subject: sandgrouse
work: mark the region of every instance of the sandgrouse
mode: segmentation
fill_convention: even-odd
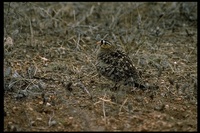
[[[136,87],[141,89],[145,91],[146,87],[141,78],[137,70],[133,65],[130,59],[125,53],[120,50],[117,49],[115,45],[110,42],[106,40],[101,40],[96,43],[100,46],[99,47],[97,54],[97,59],[96,68],[100,75],[102,75],[108,79],[113,81],[115,84],[114,88],[115,87],[119,84],[122,84],[127,85],[132,87]]]

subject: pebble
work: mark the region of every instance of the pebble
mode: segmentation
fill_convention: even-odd
[[[54,120],[49,123],[51,127],[52,126],[53,126],[57,124],[58,123]]]
[[[42,118],[38,117],[37,116],[36,120],[41,121],[42,121]]]
[[[180,98],[176,98],[175,101],[181,101],[183,99],[179,97]]]
[[[156,106],[155,105],[154,110],[160,111],[164,110],[165,106],[166,105],[158,105],[160,106]]]
[[[73,119],[73,117],[69,117],[69,119]]]
[[[165,109],[168,110],[169,109],[169,105],[165,105]]]
[[[47,102],[46,105],[46,106],[50,106],[51,104]]]

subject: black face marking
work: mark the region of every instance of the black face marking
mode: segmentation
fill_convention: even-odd
[[[102,39],[101,41],[101,45],[103,44],[107,45],[105,44],[111,44],[109,41],[105,40]]]
[[[102,39],[101,42],[100,46],[101,45],[104,45],[108,43],[106,41]]]
[[[101,45],[104,44],[104,40],[101,40]]]

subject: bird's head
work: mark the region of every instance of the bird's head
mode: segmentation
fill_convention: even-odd
[[[106,40],[102,40],[104,39],[101,40],[96,43],[101,46],[100,47],[100,48],[106,50],[110,50],[110,49],[114,48],[113,44],[110,42]]]

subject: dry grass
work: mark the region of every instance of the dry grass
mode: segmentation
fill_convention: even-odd
[[[4,104],[4,131],[98,131],[197,131],[197,3],[167,3],[163,2],[159,3],[135,3],[129,2],[123,3],[96,3],[79,3],[67,2],[51,3],[10,3],[4,2],[4,81],[5,85]],[[97,74],[95,66],[96,52],[97,48],[95,44],[100,38],[105,38],[116,44],[127,52],[137,68],[142,72],[142,76],[147,83],[159,85],[159,90],[150,90],[143,92],[139,90],[133,93],[127,92],[125,87],[116,92],[110,90],[112,83],[104,78],[99,78]]]

